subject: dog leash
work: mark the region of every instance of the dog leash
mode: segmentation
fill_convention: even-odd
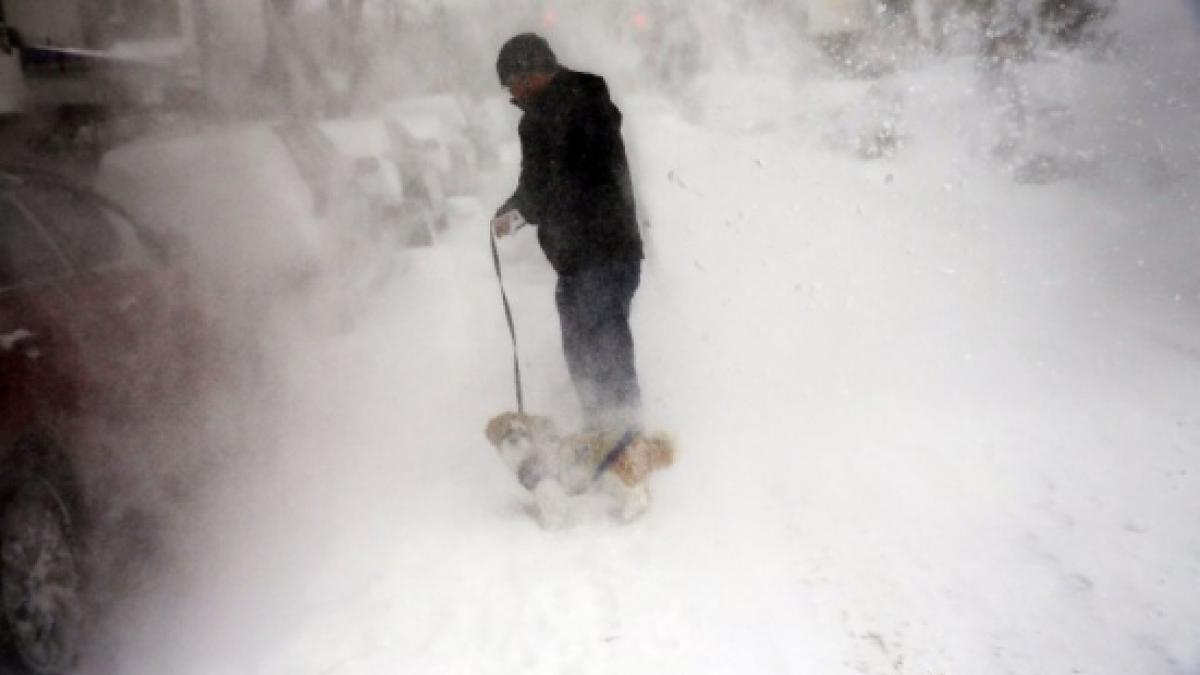
[[[492,255],[506,319],[513,347],[513,364],[515,388],[518,412],[524,415],[524,401],[519,360],[519,351],[512,312],[504,287],[500,259],[498,252],[495,233],[489,225],[490,242]]]

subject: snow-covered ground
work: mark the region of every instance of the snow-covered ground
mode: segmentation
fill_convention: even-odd
[[[1098,63],[1071,57],[1029,66],[1020,75],[1031,119],[1017,155],[992,153],[1006,117],[970,61],[947,61],[875,82],[712,74],[702,84],[703,116],[685,116],[657,99],[618,95],[651,229],[634,324],[648,420],[679,437],[678,465],[653,479],[654,505],[641,519],[623,526],[586,501],[564,531],[541,531],[529,514],[530,501],[481,435],[487,417],[512,406],[510,348],[485,238],[486,209],[464,214],[437,247],[411,252],[406,271],[375,298],[352,330],[334,333],[281,311],[270,345],[280,368],[253,455],[237,464],[179,529],[177,562],[156,587],[112,619],[120,634],[94,669],[133,674],[601,673],[1200,674],[1200,305],[1200,78],[1183,66],[1200,56],[1182,5],[1136,36],[1122,60]],[[519,329],[529,408],[571,420],[575,405],[561,356],[552,299],[553,277],[527,230],[501,246]],[[1042,152],[1037,135],[1053,140],[1045,156],[1070,159],[1070,178],[1019,181],[1019,164]],[[504,170],[492,177],[480,203],[498,203],[516,173],[511,143]]]

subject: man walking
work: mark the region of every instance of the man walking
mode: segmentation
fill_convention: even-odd
[[[503,45],[496,64],[500,83],[511,91],[513,102],[524,112],[518,127],[523,157],[517,191],[498,210],[491,224],[496,236],[505,236],[525,222],[537,224],[539,243],[558,277],[555,295],[567,365],[582,406],[586,428],[596,431],[640,429],[640,398],[629,319],[632,298],[640,282],[642,250],[627,159],[620,130],[622,115],[610,99],[604,78],[561,67],[545,39],[528,32],[513,37]]]

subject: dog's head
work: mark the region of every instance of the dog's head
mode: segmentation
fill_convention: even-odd
[[[514,472],[523,486],[532,491],[540,480],[553,472],[553,464],[547,464],[547,459],[552,457],[560,442],[553,423],[549,418],[510,412],[506,412],[491,419],[486,426],[485,435],[498,452],[502,462]]]
[[[506,412],[492,418],[487,424],[485,428],[485,435],[489,442],[495,447],[499,448],[501,443],[517,434],[520,426],[520,413]]]
[[[514,412],[505,412],[491,419],[485,427],[485,435],[491,444],[499,450],[504,445],[527,440],[534,446],[547,446],[555,441],[557,435],[553,421],[546,417]]]

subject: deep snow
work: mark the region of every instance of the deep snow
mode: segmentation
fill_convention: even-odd
[[[1019,75],[1033,115],[1017,157],[992,157],[999,108],[970,60],[940,62],[876,82],[740,73],[710,73],[693,94],[705,114],[685,115],[658,98],[619,94],[649,229],[649,253],[633,319],[648,420],[678,435],[679,465],[653,479],[654,505],[641,520],[622,526],[586,502],[565,531],[542,532],[528,513],[529,500],[481,436],[487,417],[512,405],[509,345],[486,243],[486,207],[466,214],[436,247],[408,252],[407,270],[371,301],[351,332],[310,325],[311,313],[281,309],[270,340],[278,369],[255,448],[178,528],[176,563],[156,588],[113,619],[124,628],[104,658],[120,673],[972,673],[1200,674],[1200,530],[1200,271],[1199,79],[1182,68],[1162,69],[1200,57],[1183,6],[1146,14],[1122,60],[1100,63],[1070,56],[1026,67]],[[528,230],[501,247],[520,334],[529,408],[572,419],[574,402],[559,349],[550,272]],[[1037,185],[1014,180],[1014,165],[1043,150],[1077,160],[1073,177]],[[490,177],[480,204],[499,203],[515,176],[516,149],[510,137],[503,171]],[[874,160],[858,156],[884,126],[897,141]]]

